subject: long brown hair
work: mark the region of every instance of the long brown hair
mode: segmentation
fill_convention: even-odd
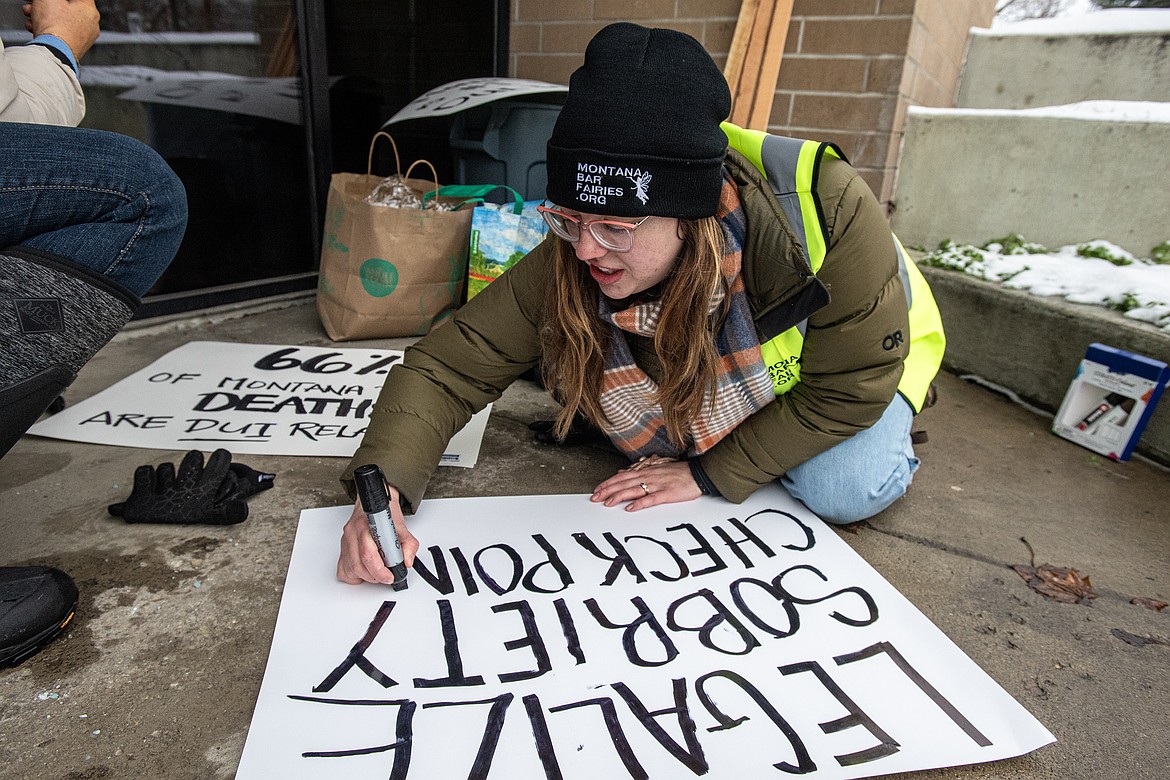
[[[719,360],[714,338],[726,314],[727,292],[721,269],[725,241],[718,217],[679,221],[679,234],[684,242],[677,262],[660,289],[661,312],[653,342],[663,373],[656,400],[663,407],[666,431],[673,444],[682,447],[686,430],[702,409],[707,392],[715,386]],[[564,438],[577,411],[599,426],[604,416],[599,402],[605,362],[611,336],[610,325],[601,320],[598,311],[599,286],[589,277],[588,266],[577,258],[570,243],[557,238],[553,276],[546,295],[545,322],[541,332],[544,383],[563,406],[556,420],[555,435]],[[711,299],[722,287],[724,304],[713,314],[709,314]]]

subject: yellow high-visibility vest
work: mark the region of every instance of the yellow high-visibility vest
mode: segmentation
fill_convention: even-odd
[[[835,144],[791,138],[742,128],[725,121],[721,126],[728,137],[730,146],[743,155],[764,175],[805,250],[813,273],[817,273],[825,261],[829,237],[816,190],[819,167],[825,155],[845,160],[845,156]],[[921,410],[931,382],[940,368],[945,347],[945,337],[938,308],[928,284],[895,235],[891,234],[899,259],[899,271],[907,297],[909,312],[909,346],[898,390],[917,412]],[[777,396],[787,392],[799,381],[801,356],[807,320],[788,329],[761,345],[763,358],[771,373]]]

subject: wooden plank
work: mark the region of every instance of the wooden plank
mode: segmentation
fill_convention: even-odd
[[[743,0],[724,70],[724,75],[731,89],[733,100],[733,108],[736,100],[740,75],[742,73],[753,22],[761,0]]]
[[[743,0],[724,73],[732,93],[732,112],[729,118],[734,124],[751,129],[766,130],[770,116],[794,0]]]

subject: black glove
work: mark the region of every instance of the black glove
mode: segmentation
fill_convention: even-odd
[[[242,522],[249,515],[245,498],[271,486],[274,476],[255,471],[241,464],[231,464],[231,453],[219,448],[209,458],[205,468],[203,454],[194,449],[185,455],[176,474],[173,465],[168,462],[156,467],[145,465],[136,468],[133,489],[126,501],[108,506],[110,515],[122,517],[129,523],[196,523],[222,525]]]
[[[549,444],[559,446],[570,446],[605,441],[608,437],[582,414],[577,414],[572,421],[570,428],[564,439],[557,439],[553,431],[557,420],[539,420],[529,423],[528,427],[534,434],[533,438],[535,442],[542,444]]]
[[[275,474],[259,472],[239,462],[231,462],[228,473],[221,484],[217,499],[222,500],[244,500],[262,491],[272,488],[274,484]]]

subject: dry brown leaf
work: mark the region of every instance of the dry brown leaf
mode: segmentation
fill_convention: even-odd
[[[1099,596],[1092,589],[1089,576],[1082,576],[1074,569],[1055,567],[1048,564],[1043,564],[1038,567],[1023,565],[1011,566],[1027,583],[1035,591],[1048,598],[1065,603],[1089,604],[1090,600]]]
[[[1156,611],[1161,611],[1168,606],[1167,602],[1147,597],[1135,597],[1129,602],[1132,604],[1144,607]]]
[[[1064,603],[1089,604],[1091,600],[1099,596],[1092,589],[1090,578],[1082,575],[1075,569],[1052,566],[1048,563],[1035,566],[1034,552],[1025,538],[1020,539],[1028,548],[1032,556],[1030,565],[1014,565],[1010,567],[1019,574],[1033,590],[1050,599]]]

